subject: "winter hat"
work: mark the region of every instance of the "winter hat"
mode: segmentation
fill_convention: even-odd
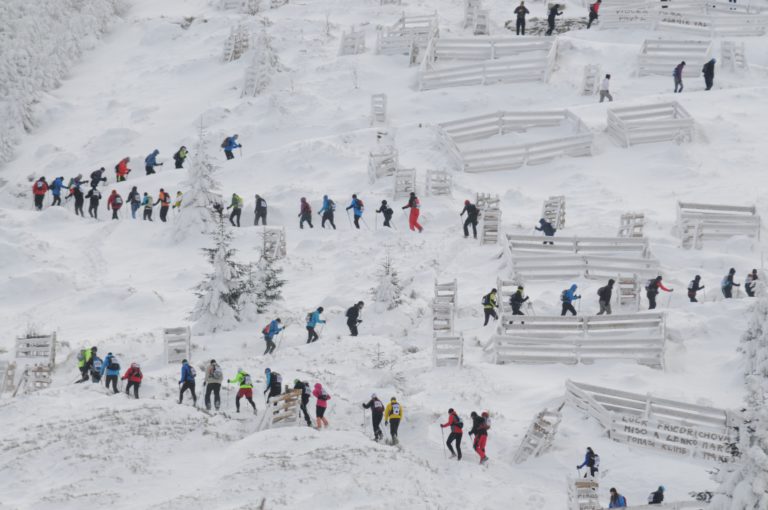
[[[321,306],[322,307],[318,307],[317,311],[322,313],[324,310],[325,309]]]
[[[410,196],[415,196],[415,192],[410,192]]]
[[[465,200],[464,203],[466,205],[470,205],[470,201],[469,200]]]
[[[396,402],[396,397],[392,396],[394,397],[391,397],[391,402]]]
[[[489,415],[488,411],[484,410],[482,413],[483,418],[484,417],[488,417]]]
[[[524,287],[522,286],[518,286],[517,289],[518,290],[522,291],[523,289],[524,291]]]
[[[97,346],[96,348],[95,346],[91,348],[92,352],[97,352],[98,348],[97,350]]]
[[[730,268],[729,273],[730,274],[735,274],[736,270],[734,268]]]
[[[377,399],[377,396],[374,392],[371,396],[371,399]]]
[[[454,413],[454,409],[453,408],[449,408],[448,413],[450,414]]]
[[[238,134],[234,134],[233,137],[235,139],[236,139],[240,136]]]
[[[387,205],[387,201],[386,200],[382,200],[381,204],[383,205]]]
[[[359,306],[364,306],[364,302],[362,301],[360,301],[356,304]]]
[[[357,196],[358,195],[354,194],[353,193],[352,198],[357,198]]]
[[[301,202],[306,202],[306,198],[305,197],[301,197]]]
[[[280,318],[278,318],[277,317],[276,322],[280,323],[282,322]]]
[[[609,282],[608,280],[609,285],[611,285],[615,283],[615,280],[613,279],[609,279]]]
[[[187,359],[183,359],[182,362],[182,364],[187,364],[188,362],[188,360]]]

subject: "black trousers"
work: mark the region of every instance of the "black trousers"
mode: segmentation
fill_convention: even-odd
[[[732,298],[732,287],[730,286],[726,287],[722,287],[722,291],[724,298],[728,299]]]
[[[525,18],[517,18],[516,23],[516,34],[519,35],[525,35],[525,29],[526,23]]]
[[[113,207],[112,212],[112,218],[113,220],[117,220],[118,218],[118,210],[120,209],[114,209]]]
[[[276,345],[274,341],[273,341],[271,337],[265,337],[266,347],[264,354],[264,355],[272,353],[276,349]]]
[[[137,400],[139,397],[139,389],[140,383],[132,381],[128,381],[125,392],[127,394],[129,394],[130,389],[133,388],[134,392],[134,396]]]
[[[227,160],[230,160],[234,158],[233,154],[231,150],[225,150],[225,155]]]
[[[152,208],[150,207],[145,207],[143,213],[143,220],[147,220],[152,221]]]
[[[207,383],[206,387],[205,396],[205,403],[206,409],[210,410],[211,406],[211,392],[214,396],[214,405],[217,411],[220,406],[220,393],[221,383]]]
[[[308,412],[307,406],[309,401],[309,397],[308,396],[306,397],[302,396],[302,400],[301,403],[300,408],[303,414],[305,420],[308,426],[312,425],[311,419]]]
[[[35,208],[40,211],[43,207],[44,195],[34,195],[34,202]]]
[[[745,283],[744,286],[745,291],[749,298],[750,297],[754,297],[754,283]]]
[[[469,228],[468,228],[471,224],[473,232],[473,236],[476,240],[477,236],[477,225],[478,223],[476,219],[472,219],[468,218],[465,221],[463,226],[464,236],[467,237],[469,236]]]
[[[51,205],[53,206],[57,205],[61,205],[61,199],[60,194],[58,195],[53,195],[53,200]]]
[[[302,214],[300,218],[300,229],[303,229],[304,222],[308,223],[310,228],[313,228],[312,222],[311,213],[309,214]]]
[[[92,200],[89,205],[89,213],[90,217],[94,218],[98,218],[98,202],[94,203]]]
[[[397,438],[398,434],[398,430],[400,422],[400,418],[391,418],[389,421],[390,429],[390,433],[393,438]]]
[[[548,19],[548,29],[546,33],[546,35],[552,35],[553,32],[555,28],[555,21],[553,17],[552,19]]]
[[[706,76],[704,77],[705,81],[706,90],[710,90],[711,89],[713,85],[713,81],[714,77],[712,76]]]
[[[75,203],[75,211],[76,215],[81,215],[79,216],[84,217],[83,207],[84,205],[84,200],[77,200],[76,198]]]
[[[259,221],[260,219],[263,225],[267,225],[267,220],[266,222],[267,215],[266,210],[260,211],[262,210],[256,210],[255,213],[255,218],[254,225],[259,225]]]
[[[461,442],[463,434],[461,433],[451,432],[448,437],[446,444],[448,448],[452,454],[456,454],[460,461],[462,457],[461,448]],[[452,442],[455,442],[456,451],[455,453],[452,446]]]
[[[577,313],[571,302],[562,302],[561,316],[565,316],[567,312],[570,312],[573,316],[577,315]]]
[[[592,23],[598,18],[598,15],[593,12],[589,12],[589,18],[587,26],[587,30],[588,29],[590,28]]]
[[[311,343],[319,339],[319,337],[315,330],[315,329],[316,328],[307,326],[306,328],[308,332],[308,336],[307,343]]]
[[[232,226],[235,226],[240,227],[241,208],[233,207],[229,219]]]
[[[647,296],[649,303],[649,310],[655,309],[656,307],[656,300],[657,292],[647,292]]]
[[[145,167],[146,175],[150,175],[155,174],[154,167],[149,165],[146,165]]]
[[[380,427],[383,417],[383,412],[372,412],[372,425],[374,433],[375,439],[378,440],[383,437],[383,433]]]
[[[350,331],[350,335],[353,336],[358,336],[357,320],[349,319],[347,321],[347,325]]]
[[[114,393],[118,393],[117,382],[117,375],[107,375],[106,378],[106,388],[109,389],[110,383],[112,384]]]
[[[493,308],[484,308],[484,326],[488,326],[487,325],[489,321],[490,317],[492,317],[496,320],[498,320],[498,316]]]
[[[160,209],[160,214],[159,214],[161,222],[166,222],[169,206],[165,205],[162,205]]]
[[[179,403],[183,402],[183,396],[186,390],[188,389],[191,391],[193,402],[196,402],[197,398],[195,390],[195,385],[196,385],[194,381],[185,381],[181,386],[179,396]]]
[[[335,230],[336,228],[334,221],[334,214],[335,213],[326,211],[327,212],[324,212],[322,216],[322,220],[321,224],[322,228],[325,228],[326,221],[329,222],[333,229]]]
[[[360,217],[361,216],[354,215],[354,219],[353,222],[356,228],[359,229],[360,227],[359,223]]]
[[[694,292],[688,292],[689,301],[693,303],[698,302],[696,298],[696,293]]]

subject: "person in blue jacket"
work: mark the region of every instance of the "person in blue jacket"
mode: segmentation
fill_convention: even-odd
[[[115,394],[119,392],[117,385],[118,378],[120,373],[120,365],[116,356],[109,352],[103,361],[102,367],[100,372],[102,376],[106,373],[106,381],[105,383],[107,390],[112,382],[113,387],[113,391]]]
[[[159,150],[155,149],[154,151],[145,158],[145,165],[146,175],[150,175],[155,174],[155,167],[164,165],[161,163],[157,163],[156,159],[159,154]]]
[[[626,508],[627,506],[626,498],[623,495],[619,494],[615,488],[610,488],[610,497],[609,508]]]
[[[335,203],[327,195],[323,195],[323,201],[322,206],[318,213],[320,215],[322,215],[322,220],[321,225],[324,229],[326,221],[330,222],[331,227],[336,230],[334,219]]]
[[[243,146],[238,143],[238,136],[239,135],[235,134],[230,137],[227,137],[224,141],[221,146],[224,150],[227,161],[234,158],[233,152],[235,148],[240,148]]]
[[[587,447],[583,462],[577,466],[577,471],[585,467],[589,468],[589,476],[594,477],[599,470],[599,456],[595,453],[591,447]],[[587,473],[585,473],[584,477],[587,478]]]
[[[274,319],[276,320],[271,321],[269,325],[264,328],[262,332],[264,336],[265,341],[267,345],[264,355],[273,353],[276,348],[276,345],[273,340],[274,336],[280,333],[284,328],[280,328],[282,323],[280,318]]]
[[[326,321],[320,319],[320,314],[324,311],[324,307],[318,307],[315,311],[309,314],[306,326],[308,332],[308,336],[307,343],[311,343],[318,340],[319,337],[315,330],[316,324],[325,324]]]
[[[269,368],[265,368],[265,378],[266,386],[264,392],[267,401],[274,396],[278,396],[282,394],[282,377],[280,373],[274,372]],[[269,393],[267,396],[267,391]]]
[[[353,193],[351,203],[346,209],[347,211],[352,209],[354,214],[354,224],[357,229],[360,229],[359,221],[363,214],[364,206],[362,201],[358,199],[357,195]]]
[[[183,401],[183,395],[188,388],[191,392],[193,400],[193,405],[196,406],[196,400],[197,400],[195,388],[196,383],[195,378],[196,375],[193,367],[190,366],[187,359],[182,360],[181,374],[179,383],[180,387],[180,390],[178,403],[181,404]]]
[[[574,317],[577,313],[571,302],[581,298],[581,296],[576,294],[577,284],[572,284],[570,288],[562,292],[561,296],[562,308],[561,312],[561,316],[565,316],[567,312],[571,312]]]
[[[535,230],[543,232],[546,237],[552,237],[555,235],[556,231],[552,224],[542,217],[539,221],[540,226],[535,228]],[[542,244],[548,244],[553,245],[554,243],[550,241],[546,241]]]
[[[63,175],[54,179],[49,188],[51,191],[53,198],[52,206],[61,205],[61,192],[64,187],[64,180]]]

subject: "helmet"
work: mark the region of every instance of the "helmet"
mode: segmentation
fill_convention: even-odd
[[[210,362],[211,365],[216,364],[216,362],[213,358]]]
[[[666,490],[664,486],[659,486],[659,489],[657,489],[661,492],[665,492],[665,490]]]

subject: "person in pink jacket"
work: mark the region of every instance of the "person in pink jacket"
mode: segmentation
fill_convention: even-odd
[[[327,429],[328,425],[328,421],[324,418],[324,414],[327,408],[327,401],[331,398],[320,383],[316,383],[312,394],[316,399],[316,410],[317,428],[320,429],[324,425]]]

